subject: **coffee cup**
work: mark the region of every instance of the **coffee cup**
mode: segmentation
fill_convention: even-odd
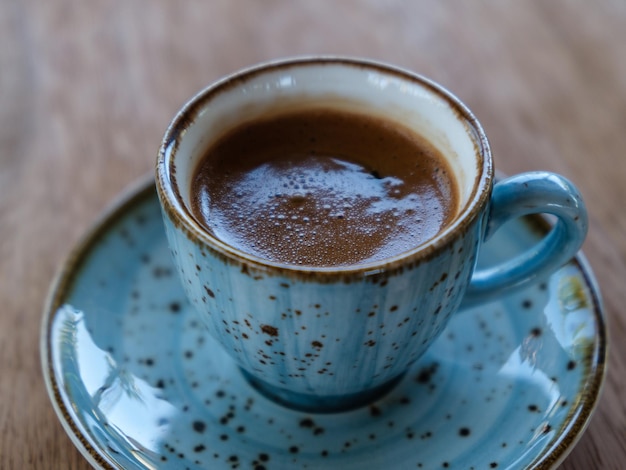
[[[291,59],[259,65],[219,80],[192,98],[172,120],[158,153],[156,180],[168,242],[185,292],[210,333],[230,355],[252,385],[272,400],[293,408],[315,412],[341,411],[371,403],[392,388],[444,329],[450,317],[462,308],[495,299],[549,275],[576,254],[587,232],[587,215],[579,191],[562,176],[545,172],[524,173],[496,182],[488,139],[477,119],[461,101],[442,87],[415,73],[377,62],[351,58],[321,57]],[[234,130],[279,116],[283,121],[273,122],[280,129],[293,115],[313,110],[350,115],[364,116],[384,123],[383,128],[408,130],[435,147],[455,188],[450,213],[433,235],[381,256],[338,262],[281,260],[279,252],[293,249],[293,242],[272,241],[278,259],[238,245],[210,226],[214,211],[209,206],[205,221],[198,214],[194,181],[208,151],[224,139],[245,140],[245,133],[233,134]],[[475,263],[481,246],[506,221],[534,213],[550,213],[556,220],[551,231],[531,249],[498,265],[478,270]],[[339,226],[340,241],[322,239],[315,252],[330,244],[329,254],[358,244],[354,235]],[[241,214],[230,224],[243,232],[250,231],[257,221]],[[402,173],[387,180],[375,170],[363,181],[391,185]],[[206,178],[208,187],[225,185],[213,174]],[[238,162],[237,154],[229,154],[223,162]],[[225,217],[236,218],[238,210],[230,210]],[[322,222],[300,228],[312,231]],[[266,211],[259,219],[272,218]],[[453,196],[443,191],[443,200]],[[259,189],[267,183],[262,176]],[[254,244],[264,244],[262,236]]]

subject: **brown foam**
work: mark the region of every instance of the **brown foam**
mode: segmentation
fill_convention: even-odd
[[[364,263],[391,257],[413,248],[433,237],[454,217],[458,203],[458,191],[445,158],[425,139],[405,128],[378,118],[331,109],[293,111],[246,123],[228,132],[209,148],[195,171],[191,190],[193,214],[203,226],[222,241],[247,253],[277,262],[308,266],[334,266]]]

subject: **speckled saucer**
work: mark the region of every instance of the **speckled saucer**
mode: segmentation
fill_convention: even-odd
[[[175,273],[163,231],[161,215],[153,183],[145,183],[129,192],[108,212],[69,257],[53,287],[44,315],[41,344],[44,375],[54,408],[71,439],[94,467],[134,469],[160,468],[179,469],[491,469],[550,468],[562,461],[581,435],[593,411],[603,379],[607,343],[605,325],[597,287],[582,255],[548,279],[514,296],[458,314],[432,348],[414,366],[399,385],[379,401],[361,409],[337,414],[313,414],[294,411],[273,403],[250,387],[234,364],[207,335],[191,311]],[[540,218],[510,223],[483,250],[480,263],[489,264],[529,245],[546,226]]]

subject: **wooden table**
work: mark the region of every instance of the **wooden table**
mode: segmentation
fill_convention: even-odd
[[[82,233],[116,194],[138,177],[152,171],[161,136],[174,113],[194,92],[222,75],[257,62],[289,55],[328,53],[358,55],[391,62],[424,73],[452,90],[473,109],[490,136],[498,168],[508,173],[537,169],[558,171],[576,182],[585,196],[591,215],[591,229],[584,249],[602,287],[612,340],[608,375],[600,403],[587,431],[562,469],[617,469],[626,466],[626,153],[626,3],[619,0],[530,2],[354,0],[328,1],[237,1],[225,0],[176,2],[139,0],[82,1],[0,0],[0,468],[89,468],[63,431],[48,400],[40,371],[39,333],[42,304],[56,268]]]

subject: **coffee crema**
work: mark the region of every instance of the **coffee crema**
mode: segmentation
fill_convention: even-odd
[[[445,157],[425,138],[408,129],[385,119],[343,110],[323,108],[295,110],[268,116],[241,124],[217,139],[208,149],[195,170],[191,187],[192,213],[201,225],[226,244],[257,257],[279,263],[315,267],[356,265],[390,258],[412,249],[436,236],[456,216],[459,200],[457,185]]]

